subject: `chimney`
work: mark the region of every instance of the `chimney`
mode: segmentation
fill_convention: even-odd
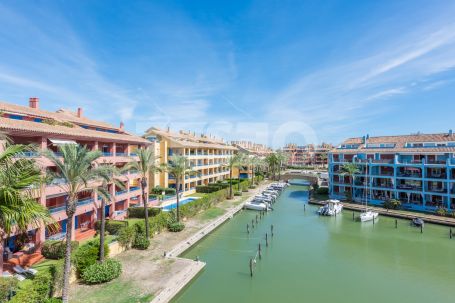
[[[77,110],[77,117],[81,118],[83,114],[83,109],[79,107]]]
[[[121,120],[119,128],[120,130],[124,130],[124,124]]]
[[[39,98],[35,97],[30,97],[29,100],[29,106],[30,108],[39,109]]]

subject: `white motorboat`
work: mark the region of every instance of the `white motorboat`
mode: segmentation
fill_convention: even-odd
[[[321,215],[329,216],[333,216],[342,212],[343,206],[339,200],[328,200],[326,204],[319,209],[318,213]]]
[[[373,212],[373,211],[367,209],[366,211],[361,213],[360,216],[360,220],[361,222],[365,222],[377,219],[379,215],[377,212]]]
[[[253,201],[247,202],[244,204],[244,208],[252,210],[256,210],[261,211],[268,210],[268,206],[266,204],[259,201]]]

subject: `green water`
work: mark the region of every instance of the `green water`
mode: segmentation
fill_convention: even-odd
[[[381,216],[376,224],[352,222],[352,212],[347,211],[336,217],[320,217],[315,213],[317,206],[305,205],[309,195],[299,187],[292,186],[285,191],[274,206],[275,210],[262,219],[250,235],[246,234],[246,225],[257,213],[245,210],[186,253],[184,257],[193,259],[197,256],[208,264],[204,270],[173,302],[177,303],[206,303],[259,302],[263,303],[290,302],[382,302],[433,302],[438,303],[455,302],[455,239],[448,240],[448,228],[427,224],[422,235],[419,229],[410,227],[408,221],[398,220],[398,229],[395,229],[395,219]],[[253,279],[249,275],[248,258],[254,257],[259,241],[265,246],[265,233],[269,231],[272,223],[275,234],[268,247],[264,247],[262,260],[257,262]]]

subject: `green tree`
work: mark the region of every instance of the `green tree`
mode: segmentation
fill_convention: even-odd
[[[180,186],[181,182],[183,182],[185,177],[191,175],[195,174],[196,172],[192,170],[190,163],[187,157],[179,155],[175,155],[170,157],[169,162],[165,167],[165,169],[169,174],[175,178],[176,186],[176,193],[177,198],[176,203],[176,220],[178,223],[180,219],[179,210],[180,195],[179,194]]]
[[[288,156],[283,151],[279,150],[275,153],[276,157],[276,160],[278,172],[278,178],[280,181],[281,177],[281,172],[283,168],[286,164],[288,159]]]
[[[233,175],[233,169],[239,165],[240,161],[240,154],[235,154],[230,157],[225,165],[225,166],[229,168],[229,172],[230,176],[229,181],[230,179],[229,194],[229,199],[232,199],[233,197],[232,183]]]
[[[279,161],[278,160],[276,153],[270,153],[265,159],[265,160],[267,164],[267,170],[270,177],[274,180],[276,179],[276,173]]]
[[[350,198],[352,201],[353,197],[353,187],[355,176],[360,173],[360,170],[358,165],[354,163],[346,163],[348,164],[344,164],[341,168],[341,175],[344,176],[346,175],[349,176],[351,186],[350,191]]]
[[[137,170],[141,177],[141,184],[142,196],[144,208],[144,216],[146,232],[146,238],[149,239],[150,237],[150,231],[148,213],[148,193],[146,190],[148,183],[148,178],[157,171],[161,171],[161,166],[159,165],[157,159],[160,158],[156,156],[153,148],[150,147],[146,148],[137,150],[137,156],[139,161],[130,162],[126,167]]]
[[[64,265],[63,289],[62,294],[62,301],[66,303],[69,301],[69,282],[71,267],[71,241],[73,232],[74,218],[77,207],[78,198],[78,194],[82,192],[90,191],[95,189],[94,181],[98,181],[102,180],[106,182],[111,181],[105,168],[98,166],[95,163],[102,155],[100,151],[88,151],[85,147],[75,144],[67,144],[59,146],[59,156],[49,150],[42,152],[57,168],[57,172],[53,173],[49,173],[51,177],[57,177],[66,181],[59,185],[67,194],[65,203],[67,219],[66,240],[66,247]]]
[[[16,229],[23,232],[27,231],[29,227],[39,227],[53,222],[53,221],[46,207],[38,203],[34,197],[34,192],[39,190],[42,179],[40,170],[32,160],[20,157],[24,152],[29,151],[32,147],[25,145],[15,145],[4,139],[1,147],[0,158],[0,276],[2,275],[3,265],[3,257],[4,243],[7,237]]]

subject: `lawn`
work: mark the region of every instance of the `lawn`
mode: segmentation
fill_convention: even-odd
[[[227,210],[216,207],[212,207],[199,214],[197,218],[205,221],[214,219],[224,214],[226,211]]]
[[[188,196],[189,197],[203,197],[207,195],[206,193],[195,193]]]
[[[118,279],[111,282],[104,284],[93,286],[97,290],[84,293],[79,293],[77,297],[77,302],[96,303],[147,303],[152,301],[153,295],[151,294],[141,294],[131,281],[123,281]]]

